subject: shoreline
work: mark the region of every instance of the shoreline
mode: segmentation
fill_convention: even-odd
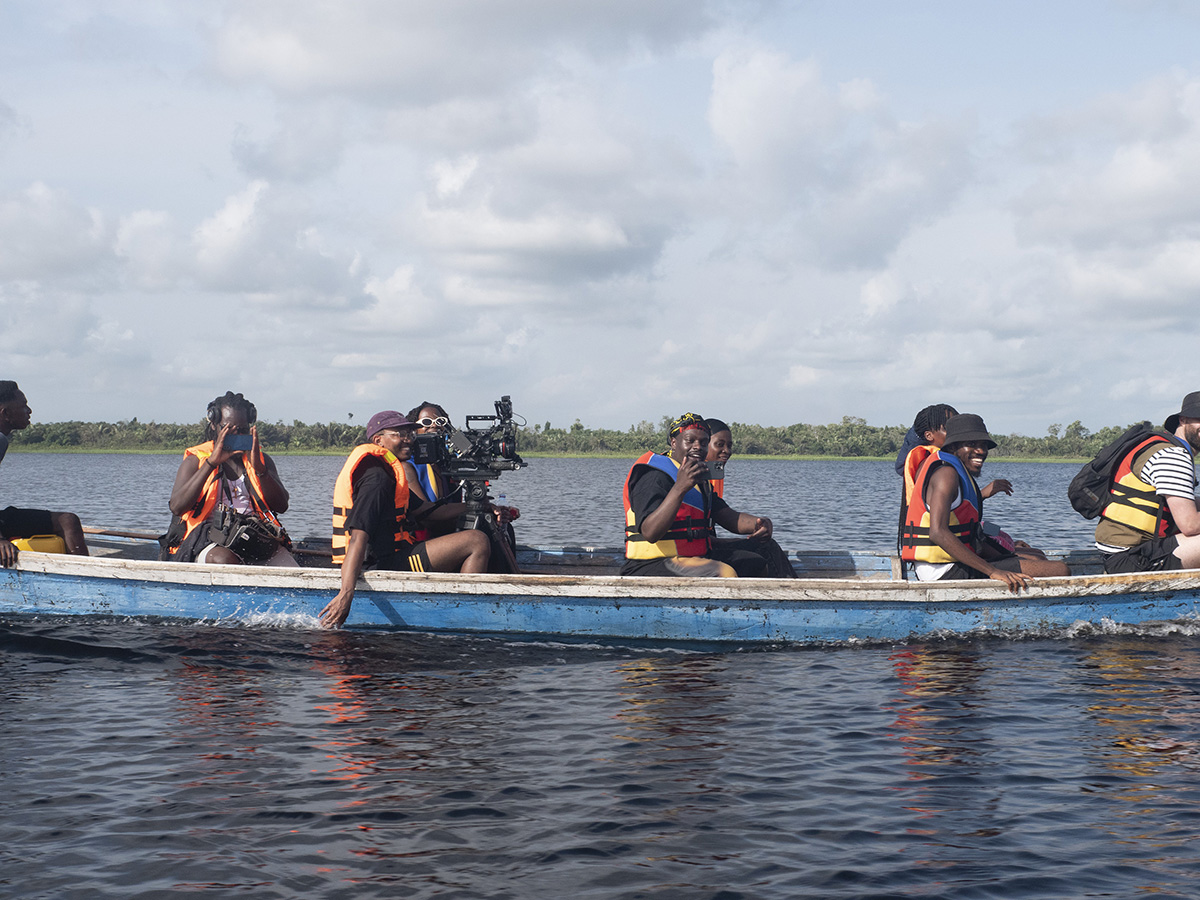
[[[32,445],[10,444],[7,453],[89,455],[101,454],[116,455],[158,455],[181,456],[186,448],[129,449],[125,448],[43,447]],[[878,456],[761,455],[755,454],[735,453],[734,460],[874,462],[894,460],[894,455]],[[526,459],[635,459],[638,454],[620,453],[550,453],[538,451],[520,454]],[[1071,463],[1082,466],[1090,458],[1076,457],[1011,457],[995,456],[988,458],[988,464],[1007,463]],[[346,457],[350,450],[278,450],[266,448],[265,452],[274,457],[305,456],[329,456]]]

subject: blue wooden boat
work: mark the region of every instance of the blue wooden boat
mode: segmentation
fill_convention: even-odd
[[[1200,570],[1103,576],[1095,553],[1064,554],[1076,575],[1039,579],[1018,596],[993,581],[918,583],[899,580],[896,561],[887,554],[807,551],[793,554],[800,580],[675,579],[619,577],[617,551],[582,548],[520,551],[521,575],[464,575],[367,572],[358,590],[348,625],[439,632],[498,634],[551,639],[589,639],[737,643],[893,641],[940,635],[1052,634],[1083,627],[1133,626],[1194,619],[1200,602]],[[285,622],[298,627],[317,627],[316,615],[339,588],[340,572],[326,566],[296,569],[164,563],[149,559],[145,541],[89,538],[96,556],[88,558],[26,552],[13,569],[0,570],[0,612],[161,618],[221,622]]]

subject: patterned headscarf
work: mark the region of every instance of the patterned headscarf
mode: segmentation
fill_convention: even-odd
[[[673,420],[670,427],[669,436],[671,439],[686,429],[697,428],[703,430],[711,435],[711,429],[706,423],[703,417],[694,413],[688,412]]]

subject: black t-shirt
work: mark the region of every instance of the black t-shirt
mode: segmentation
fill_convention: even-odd
[[[629,490],[630,505],[639,523],[647,517],[660,507],[675,484],[675,479],[667,473],[654,467],[644,465],[636,468],[631,479]],[[725,501],[714,494],[711,498],[709,522],[714,521],[714,517],[722,511],[729,508]],[[626,560],[622,570],[624,574],[632,574],[656,560]]]
[[[352,478],[353,504],[345,524],[347,531],[354,529],[365,531],[370,536],[366,564],[380,566],[395,553],[394,543],[395,523],[395,499],[396,479],[391,466],[377,457],[367,457],[358,466]],[[409,512],[420,508],[423,502],[409,491]]]

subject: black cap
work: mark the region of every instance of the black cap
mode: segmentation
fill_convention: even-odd
[[[1179,428],[1179,417],[1200,418],[1200,390],[1186,395],[1182,402],[1180,412],[1170,416],[1166,419],[1163,426],[1166,431],[1173,433]]]
[[[946,434],[943,446],[955,443],[986,442],[991,449],[997,446],[991,438],[981,417],[977,415],[968,413],[953,416],[947,420],[945,427]]]

